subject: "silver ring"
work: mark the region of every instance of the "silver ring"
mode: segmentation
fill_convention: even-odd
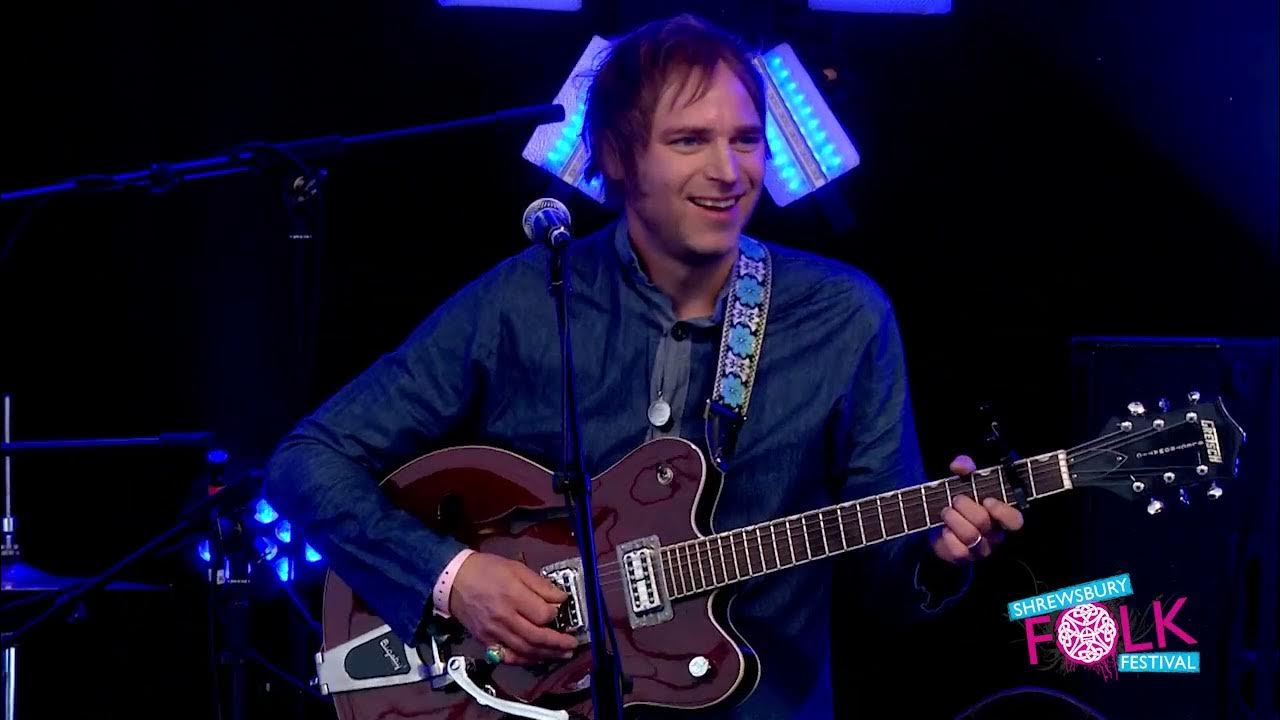
[[[981,542],[983,538],[982,538],[981,534],[973,543],[966,546],[968,550],[972,550],[978,546]]]

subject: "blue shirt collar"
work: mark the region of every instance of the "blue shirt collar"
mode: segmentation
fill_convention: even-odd
[[[614,234],[614,246],[624,271],[633,282],[630,283],[637,291],[659,314],[658,319],[664,327],[669,327],[676,321],[670,300],[648,277],[638,259],[631,244],[626,218],[622,217],[617,222]],[[708,327],[720,324],[723,318],[727,298],[734,284],[735,274],[731,272],[718,294],[713,315],[690,319],[686,322],[701,327]]]

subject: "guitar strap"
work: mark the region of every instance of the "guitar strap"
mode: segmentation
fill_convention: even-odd
[[[729,297],[724,319],[717,372],[712,397],[708,399],[704,412],[704,432],[712,461],[722,473],[726,472],[737,441],[738,434],[747,417],[747,411],[764,336],[771,291],[771,256],[763,244],[744,235],[740,238],[740,251],[735,270],[735,285]]]

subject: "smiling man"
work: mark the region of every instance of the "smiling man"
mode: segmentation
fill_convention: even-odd
[[[711,521],[717,533],[925,482],[913,418],[901,341],[891,304],[873,280],[847,264],[751,238],[743,230],[760,200],[767,153],[763,82],[737,40],[697,18],[683,16],[643,26],[615,42],[593,81],[585,120],[594,176],[601,175],[619,220],[571,245],[565,258],[574,292],[571,317],[586,470],[596,476],[646,441],[663,436],[683,436],[713,460],[723,448],[704,411],[716,395],[722,357],[755,356],[752,387],[739,383],[722,400],[732,406],[750,389],[750,412],[731,448]],[[548,627],[565,595],[521,561],[473,550],[454,537],[438,534],[382,496],[376,482],[409,460],[443,446],[472,443],[498,446],[553,468],[560,453],[560,354],[555,307],[545,285],[549,251],[537,245],[489,270],[432,313],[407,339],[297,425],[271,459],[267,481],[270,498],[329,558],[333,568],[403,640],[418,640],[431,615],[452,616],[490,647],[494,662],[525,663],[563,658],[576,647],[572,638]],[[806,562],[741,582],[729,618],[763,673],[744,702],[709,708],[703,715],[745,718],[832,717],[831,563]],[[945,526],[859,551],[841,570],[853,572],[864,597],[903,612],[962,590],[971,561],[985,557],[1023,518],[1008,504],[959,497],[942,514]],[[972,472],[973,462],[961,456],[950,465],[955,473]],[[646,708],[641,717],[659,717],[659,708]]]

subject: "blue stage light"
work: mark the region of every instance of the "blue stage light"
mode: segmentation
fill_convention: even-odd
[[[777,205],[784,206],[828,184],[857,165],[860,159],[855,148],[790,45],[784,42],[754,60],[755,67],[766,79],[767,108],[766,135],[774,160],[765,177],[765,185]]]
[[[784,206],[824,186],[859,165],[860,157],[852,142],[839,123],[790,45],[783,43],[754,59],[755,68],[766,78],[766,138],[773,160],[766,166],[765,185],[777,205]],[[598,177],[588,182],[583,175],[590,154],[582,139],[583,115],[595,63],[611,45],[604,38],[594,36],[552,102],[566,107],[566,120],[541,126],[534,131],[522,154],[524,158],[599,202],[604,202],[603,184]]]
[[[292,534],[291,524],[286,520],[282,520],[279,525],[276,525],[275,534],[280,541],[287,544],[291,542]]]
[[[274,522],[280,516],[265,499],[261,499],[256,503],[254,518],[260,523],[265,525]]]
[[[567,117],[561,122],[543,125],[536,128],[522,152],[522,157],[598,202],[604,202],[603,183],[597,179],[590,181],[583,176],[590,151],[583,141],[582,134],[585,118],[585,105],[590,84],[590,74],[594,69],[601,52],[607,50],[611,43],[599,36],[594,36],[587,46],[551,103],[564,106]]]
[[[309,544],[305,544],[304,559],[309,563],[315,563],[321,561],[323,556]]]
[[[211,561],[210,541],[206,539],[202,539],[197,546],[197,555],[206,563],[212,562]]]
[[[442,7],[486,7],[510,9],[525,9],[559,11],[579,11],[582,5],[581,0],[437,0]]]
[[[274,565],[277,577],[283,582],[290,582],[294,577],[294,566],[292,561],[287,557],[282,557],[275,561]]]
[[[951,0],[809,0],[808,5],[809,9],[855,13],[869,13],[882,14],[886,13],[905,14],[945,14],[951,11]]]

